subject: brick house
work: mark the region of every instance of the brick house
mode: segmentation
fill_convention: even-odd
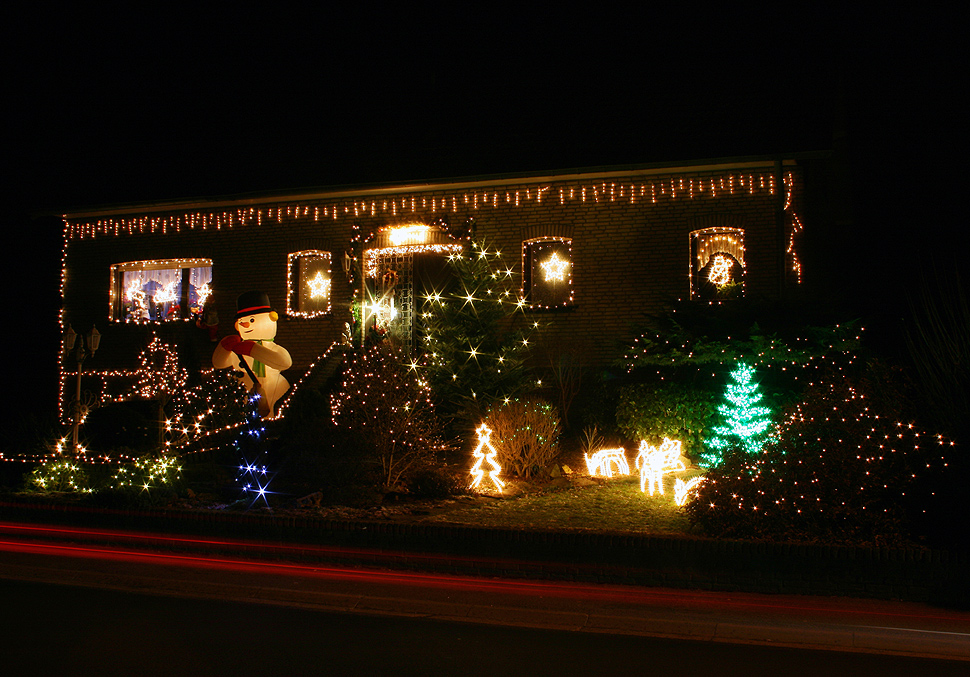
[[[101,351],[84,366],[85,387],[108,400],[140,372],[169,367],[145,365],[144,351],[153,339],[171,347],[190,374],[210,367],[210,334],[195,321],[204,304],[219,317],[218,337],[231,333],[237,295],[252,289],[265,291],[280,314],[277,340],[294,358],[286,377],[297,384],[345,333],[355,298],[367,297],[366,322],[382,318],[412,344],[412,312],[429,277],[440,274],[440,262],[471,235],[500,250],[522,280],[522,291],[532,312],[543,315],[545,341],[582,354],[587,364],[602,366],[614,360],[616,340],[632,339],[636,320],[677,298],[709,299],[725,288],[749,297],[778,298],[800,282],[799,241],[803,177],[799,156],[788,156],[476,178],[431,182],[325,189],[300,193],[133,205],[73,212],[65,215],[61,323],[83,333],[95,324],[102,335]],[[74,381],[74,364],[63,361],[62,387]]]

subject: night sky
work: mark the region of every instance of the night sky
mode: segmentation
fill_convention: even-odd
[[[822,255],[809,278],[891,303],[938,251],[955,251],[950,240],[967,221],[959,206],[966,187],[962,156],[967,140],[958,103],[966,89],[966,54],[951,17],[899,12],[884,14],[823,6],[746,9],[722,3],[717,11],[676,12],[643,2],[639,7],[542,5],[538,11],[487,4],[429,11],[392,11],[375,3],[358,12],[289,10],[227,3],[206,10],[80,7],[13,12],[4,42],[4,144],[5,232],[25,235],[4,275],[27,355],[17,361],[17,382],[38,380],[14,400],[40,396],[39,407],[53,403],[61,227],[54,215],[75,207],[336,185],[838,149],[851,202],[851,229],[816,239],[840,243],[830,259]],[[886,271],[899,255],[905,257],[902,281]]]

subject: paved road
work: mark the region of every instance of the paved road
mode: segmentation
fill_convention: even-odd
[[[439,575],[387,569],[326,565],[296,558],[261,560],[249,545],[238,555],[239,544],[172,540],[164,549],[135,543],[110,532],[61,533],[57,538],[38,538],[30,529],[7,525],[0,537],[0,590],[7,629],[2,635],[4,662],[27,669],[38,660],[32,674],[80,674],[101,666],[119,674],[217,674],[265,674],[301,674],[325,663],[333,674],[491,674],[498,671],[515,674],[602,672],[603,667],[647,670],[661,665],[702,674],[773,674],[800,674],[840,665],[851,674],[904,674],[926,674],[968,674],[970,655],[970,614],[915,604],[807,597],[719,593]],[[302,661],[301,666],[280,670],[288,661]]]
[[[845,675],[966,676],[967,663],[908,657],[696,641],[442,621],[421,618],[340,613],[278,605],[163,596],[94,588],[0,580],[6,629],[0,641],[5,675],[234,675],[488,675],[584,675],[609,673],[712,675],[816,677],[828,670]]]

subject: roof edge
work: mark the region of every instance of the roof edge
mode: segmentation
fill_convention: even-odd
[[[60,213],[63,219],[76,219],[136,213],[164,212],[204,207],[211,208],[373,195],[481,187],[499,184],[535,183],[576,180],[599,180],[639,174],[645,176],[683,171],[708,171],[722,169],[750,169],[773,166],[777,162],[787,165],[795,165],[800,160],[825,159],[832,155],[830,150],[766,155],[701,159],[688,161],[606,166],[494,174],[409,181],[338,185],[312,188],[246,193],[88,207],[79,207]]]

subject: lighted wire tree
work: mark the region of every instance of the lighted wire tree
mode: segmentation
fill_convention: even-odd
[[[751,455],[757,454],[761,449],[768,436],[771,423],[771,408],[759,405],[763,397],[758,384],[754,381],[755,369],[742,361],[730,375],[732,380],[726,388],[724,395],[725,402],[717,406],[723,424],[714,427],[712,436],[705,440],[705,451],[701,455],[701,462],[708,467],[716,467],[723,462],[725,453],[732,449],[739,448]]]

